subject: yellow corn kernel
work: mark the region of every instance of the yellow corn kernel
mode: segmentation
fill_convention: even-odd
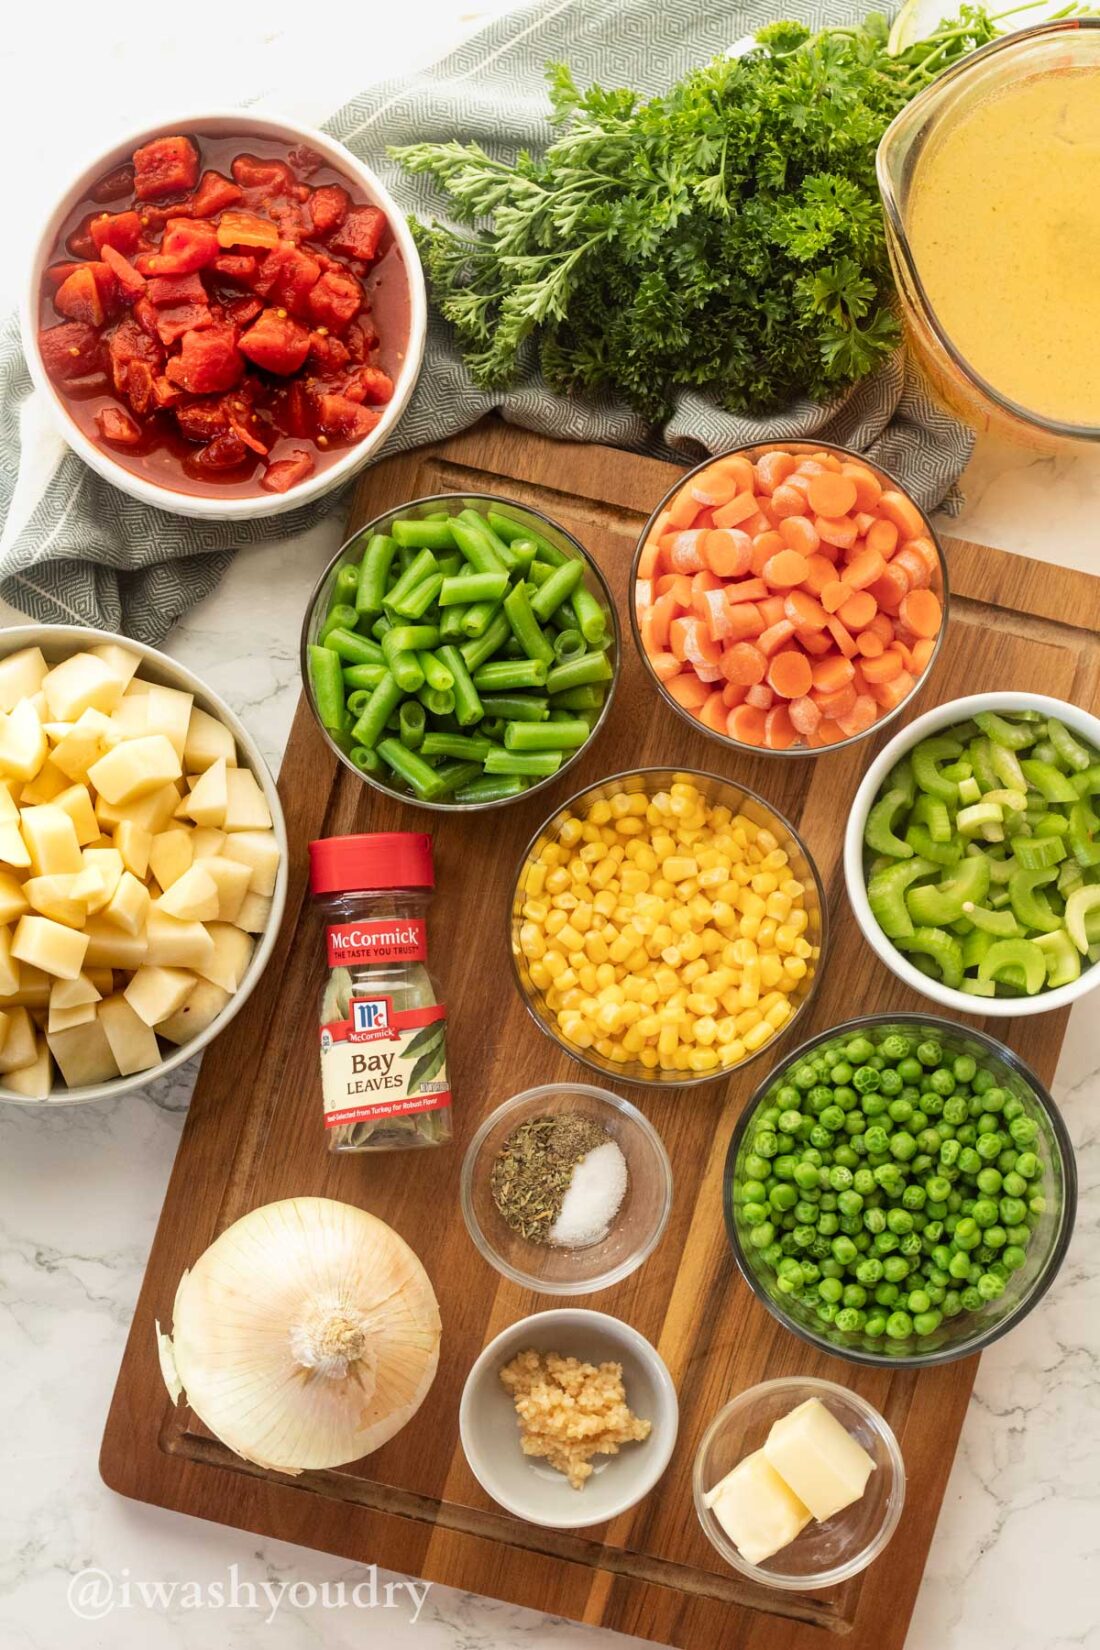
[[[804,978],[807,972],[806,961],[799,957],[792,956],[784,959],[783,968],[784,974],[791,980],[796,982]]]
[[[782,961],[776,953],[767,953],[759,958],[760,982],[762,987],[770,989],[778,984],[783,977],[783,968]]]
[[[776,1031],[791,1017],[792,1009],[790,1002],[785,999],[769,1007],[764,1017],[768,1024]]]
[[[622,1037],[622,1047],[631,1057],[637,1057],[645,1046],[645,1039],[640,1033],[638,1027],[634,1026],[629,1028]]]
[[[577,986],[579,982],[576,970],[568,966],[563,972],[559,974],[555,983],[559,991],[563,992]]]
[[[660,1064],[660,1057],[658,1049],[651,1046],[644,1047],[639,1056],[639,1062],[644,1068],[652,1070],[657,1069]]]
[[[675,1025],[662,1025],[658,1038],[657,1050],[662,1062],[667,1063],[673,1059],[679,1043],[678,1031]]]
[[[717,1024],[712,1015],[703,1013],[694,1021],[694,1039],[697,1044],[707,1046],[715,1042],[717,1035]]]
[[[546,968],[544,962],[536,960],[530,964],[529,977],[531,983],[537,990],[545,991],[553,984],[553,977]]]
[[[792,949],[793,954],[796,958],[809,959],[813,957],[815,953],[813,946],[804,939],[800,937],[795,943]]]
[[[763,897],[770,896],[778,888],[778,880],[772,872],[766,871],[758,871],[752,878],[750,882],[751,889],[758,895]]]
[[[607,890],[602,890],[594,896],[592,903],[594,910],[606,918],[615,909],[616,899],[614,893]]]
[[[598,989],[597,969],[595,963],[589,962],[579,966],[576,970],[580,987],[590,994],[594,994]]]
[[[600,988],[614,984],[616,979],[616,971],[612,963],[608,962],[597,966],[597,980]]]
[[[758,1007],[744,1009],[735,1016],[736,1031],[739,1037],[744,1038],[745,1034],[761,1021],[762,1016]]]
[[[570,952],[583,950],[584,940],[583,935],[576,930],[571,923],[567,922],[558,932],[557,936],[561,944]]]
[[[743,1040],[738,1036],[729,1041],[719,1045],[717,1050],[722,1066],[730,1066],[738,1064],[745,1056],[747,1051]]]
[[[633,866],[627,866],[621,871],[620,886],[623,893],[636,895],[647,891],[650,883],[650,878],[648,874]]]
[[[552,981],[558,981],[567,970],[568,966],[567,961],[560,951],[550,950],[546,954],[543,960],[543,968]]]
[[[587,817],[587,823],[597,826],[602,826],[612,819],[612,812],[610,804],[606,799],[598,799],[590,806]]]
[[[696,1073],[703,1073],[717,1068],[719,1061],[719,1057],[716,1051],[711,1047],[696,1047],[690,1051],[688,1062],[689,1069]]]
[[[608,960],[608,946],[601,933],[595,932],[587,932],[585,940],[585,952],[593,964],[598,964]]]
[[[742,1036],[746,1049],[753,1052],[760,1048],[775,1035],[774,1029],[765,1019],[761,1019],[758,1024],[749,1030]]]
[[[770,894],[766,901],[766,907],[767,915],[780,923],[784,923],[789,915],[792,907],[792,900],[785,894],[777,889]]]

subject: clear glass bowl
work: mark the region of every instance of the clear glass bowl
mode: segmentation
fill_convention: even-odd
[[[611,591],[596,562],[573,535],[540,512],[497,495],[447,493],[418,498],[377,515],[341,546],[318,580],[308,601],[300,642],[300,665],[304,694],[320,733],[347,769],[373,788],[414,807],[444,812],[482,811],[526,800],[539,791],[557,783],[582,754],[587,754],[607,719],[619,677],[621,657],[621,637],[619,621]],[[585,563],[584,585],[601,603],[607,613],[612,639],[606,651],[613,672],[601,710],[584,745],[569,754],[555,773],[534,780],[515,797],[496,802],[460,803],[453,801],[426,801],[381,777],[363,772],[350,760],[351,738],[340,738],[324,727],[317,712],[308,667],[308,647],[315,642],[330,606],[336,577],[343,566],[358,565],[370,537],[387,531],[397,517],[424,517],[443,510],[455,514],[468,507],[484,512],[490,509],[525,525],[555,545],[563,554]]]
[[[936,134],[963,117],[977,104],[1026,77],[1100,65],[1100,18],[1073,18],[1012,32],[971,54],[942,74],[908,103],[883,134],[877,153],[878,182],[884,210],[889,253],[900,296],[908,344],[942,402],[979,432],[990,430],[1046,452],[1068,442],[1100,441],[1100,425],[1067,424],[1018,404],[985,379],[948,336],[929,299],[907,229],[910,195],[920,156]]]
[[[698,1448],[693,1469],[693,1494],[696,1511],[706,1536],[727,1563],[750,1579],[771,1588],[810,1591],[840,1584],[867,1568],[886,1546],[894,1532],[904,1505],[906,1476],[903,1459],[895,1435],[883,1417],[857,1393],[828,1381],[805,1376],[770,1380],[740,1393],[714,1417]],[[725,1532],[713,1511],[704,1505],[704,1497],[737,1463],[763,1446],[773,1423],[812,1397],[818,1399],[876,1462],[861,1498],[826,1521],[812,1520],[791,1543],[758,1566],[745,1559]]]
[[[519,1285],[548,1295],[579,1296],[608,1288],[636,1270],[656,1248],[666,1228],[672,1204],[672,1173],[668,1157],[657,1131],[634,1105],[610,1092],[586,1084],[562,1082],[523,1091],[496,1109],[480,1126],[468,1147],[461,1170],[460,1199],[467,1230],[481,1255],[503,1275]],[[513,1131],[530,1118],[565,1113],[586,1116],[606,1129],[626,1157],[629,1177],[624,1199],[605,1238],[583,1247],[569,1248],[538,1244],[525,1239],[507,1224],[493,1200],[490,1179],[495,1158]]]
[[[528,1009],[539,1028],[573,1059],[617,1080],[652,1087],[692,1087],[720,1081],[774,1047],[777,1040],[788,1035],[813,996],[826,943],[827,907],[823,885],[814,861],[792,824],[754,791],[717,776],[690,769],[648,768],[618,774],[580,791],[566,801],[536,833],[525,850],[518,868],[509,918],[509,942],[516,982]],[[620,1063],[606,1058],[594,1048],[582,1049],[569,1042],[557,1029],[542,990],[531,980],[530,965],[519,944],[527,871],[535,854],[548,842],[558,841],[565,818],[621,791],[655,794],[682,780],[696,784],[710,804],[745,813],[756,825],[770,830],[787,853],[793,875],[805,885],[804,902],[808,917],[806,936],[816,954],[808,961],[807,972],[792,995],[793,1012],[789,1020],[772,1038],[734,1064],[699,1074],[648,1068],[637,1061]]]
[[[748,1285],[780,1323],[806,1343],[848,1361],[864,1365],[922,1367],[944,1364],[981,1351],[1022,1321],[1050,1287],[1064,1259],[1074,1224],[1077,1200],[1077,1172],[1072,1144],[1058,1109],[1045,1087],[1014,1051],[987,1034],[932,1015],[898,1013],[858,1018],[817,1034],[781,1061],[755,1092],[738,1121],[729,1146],[723,1179],[723,1210],[733,1255]],[[943,1320],[932,1335],[896,1341],[869,1338],[861,1332],[842,1332],[818,1320],[811,1307],[777,1291],[775,1276],[751,1242],[733,1196],[748,1152],[753,1117],[798,1064],[821,1048],[848,1042],[854,1035],[895,1031],[934,1038],[951,1057],[967,1054],[995,1072],[998,1084],[1020,1099],[1039,1131],[1032,1147],[1044,1167],[1041,1186],[1047,1205],[1032,1231],[1024,1266],[1010,1273],[1004,1293],[980,1309]]]
[[[812,757],[843,751],[867,738],[872,738],[908,709],[924,688],[938,660],[949,621],[949,595],[947,565],[941,543],[929,518],[898,480],[863,453],[821,441],[777,440],[734,448],[709,456],[693,469],[680,476],[655,507],[640,535],[631,570],[629,608],[630,622],[636,649],[646,672],[663,702],[693,729],[729,751],[779,760]],[[709,728],[676,701],[656,674],[642,642],[635,598],[640,559],[656,519],[680,490],[702,471],[722,459],[740,455],[752,461],[778,447],[802,456],[826,451],[870,469],[886,487],[903,493],[920,510],[924,534],[935,547],[939,567],[929,586],[939,598],[944,612],[932,656],[910,692],[900,704],[882,715],[864,731],[832,744],[812,749],[801,743],[782,751],[747,744]]]

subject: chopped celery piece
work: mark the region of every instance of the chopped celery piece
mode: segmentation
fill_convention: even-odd
[[[1012,851],[1020,866],[1027,870],[1036,870],[1048,868],[1059,864],[1066,856],[1066,848],[1060,837],[1055,834],[1041,837],[1016,837],[1012,844]]]
[[[938,764],[952,761],[961,755],[963,747],[957,740],[947,736],[934,736],[919,743],[911,754],[913,776],[919,789],[927,794],[939,797],[954,804],[958,798],[958,783],[942,776]]]
[[[1021,930],[1012,911],[1008,909],[993,910],[979,904],[967,902],[964,906],[964,913],[976,931],[995,937],[1015,937],[1021,935]]]
[[[898,812],[908,804],[904,790],[888,790],[870,809],[864,832],[864,840],[867,847],[875,851],[901,859],[911,858],[915,850],[912,846],[898,837],[893,831],[893,823]]]
[[[1091,760],[1090,751],[1076,739],[1066,726],[1055,718],[1049,718],[1047,722],[1048,737],[1058,756],[1066,767],[1076,772],[1083,772],[1089,768]]]
[[[958,940],[943,930],[935,927],[923,927],[915,930],[913,934],[896,939],[894,943],[907,954],[917,953],[927,958],[937,966],[942,983],[950,989],[959,989],[963,979],[963,967],[961,947]]]
[[[1037,935],[1034,942],[1045,955],[1047,972],[1047,984],[1052,990],[1068,984],[1081,976],[1081,958],[1069,935],[1063,928],[1055,932]]]
[[[1005,788],[1026,790],[1025,778],[1020,762],[1013,751],[995,743],[990,744],[990,762],[994,772]]]
[[[955,839],[947,843],[936,843],[927,828],[919,824],[910,824],[907,830],[905,839],[917,855],[941,865],[950,866],[958,863],[963,853],[963,846],[961,840]]]
[[[923,794],[916,798],[910,817],[911,822],[926,826],[934,842],[941,843],[951,842],[953,833],[952,820],[946,804],[942,799]],[[960,784],[960,799],[962,799],[962,784]]]
[[[1012,910],[1017,919],[1024,928],[1048,932],[1055,931],[1063,926],[1062,917],[1053,911],[1045,897],[1038,892],[1040,888],[1056,881],[1057,873],[1055,867],[1035,870],[1021,869],[1015,872],[1009,882],[1008,889]]]
[[[962,989],[965,993],[984,998],[992,998],[996,996],[996,986],[993,980],[983,980],[979,978],[967,978],[963,980]]]
[[[1078,793],[1072,781],[1051,765],[1034,759],[1024,758],[1019,765],[1028,785],[1035,790],[1049,803],[1075,803],[1078,799]]]
[[[905,897],[908,911],[915,925],[922,927],[946,926],[963,915],[968,903],[981,902],[990,887],[990,871],[984,856],[964,857],[951,876],[936,884],[927,884],[911,888]]]
[[[1023,749],[1035,742],[1034,726],[1026,722],[1014,723],[1008,721],[994,712],[981,712],[974,715],[974,720],[983,733],[996,745],[1014,751]]]
[[[873,916],[886,936],[892,939],[910,936],[915,929],[905,905],[905,893],[909,886],[923,876],[936,874],[937,866],[932,861],[918,857],[905,861],[896,861],[872,878],[867,885],[868,902]]]
[[[1069,813],[1067,838],[1070,851],[1079,867],[1089,869],[1100,863],[1100,840],[1097,836],[1098,819],[1096,813],[1082,799],[1072,806]]]
[[[1017,968],[1022,971],[1024,992],[1032,996],[1042,989],[1046,981],[1046,960],[1044,954],[1034,942],[1026,939],[1013,938],[995,941],[978,965],[978,980],[996,981]],[[1011,978],[1005,983],[1014,983]]]
[[[984,827],[991,824],[1000,824],[1003,818],[1003,813],[999,804],[984,801],[961,809],[956,816],[956,827],[964,836],[973,836]]]
[[[1100,909],[1100,884],[1092,884],[1077,888],[1067,897],[1065,912],[1065,928],[1081,955],[1087,954],[1092,943],[1087,932],[1086,920],[1090,914]]]
[[[982,794],[981,788],[972,771],[970,776],[959,781],[959,799],[960,803],[968,805],[979,801]]]

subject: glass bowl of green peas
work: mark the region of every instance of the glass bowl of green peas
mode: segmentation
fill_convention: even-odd
[[[736,1126],[728,1151],[723,1184],[724,1217],[735,1259],[750,1288],[784,1326],[818,1349],[859,1364],[927,1367],[979,1352],[1021,1321],[1048,1290],[1063,1261],[1074,1224],[1077,1196],[1076,1162],[1066,1127],[1048,1091],[1016,1053],[985,1033],[932,1016],[897,1014],[856,1019],[814,1036],[781,1063],[755,1093]]]
[[[301,666],[308,702],[325,738],[345,766],[379,790],[427,809],[478,809],[506,804],[549,784],[572,765],[606,720],[620,669],[620,631],[611,593],[595,561],[572,535],[540,512],[490,494],[440,494],[411,501],[377,516],[343,545],[321,575],[308,604],[301,640]]]

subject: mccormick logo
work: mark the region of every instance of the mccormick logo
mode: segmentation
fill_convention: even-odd
[[[420,919],[397,920],[391,918],[382,920],[354,922],[328,927],[328,955],[330,966],[375,965],[388,962],[425,961],[427,952],[425,923]]]
[[[362,1036],[388,1031],[389,1027],[389,998],[367,1000],[357,999],[351,1003],[353,1033]]]
[[[397,950],[417,945],[420,939],[419,925],[410,923],[405,925],[389,927],[362,927],[350,925],[332,929],[331,935],[333,947],[338,951],[351,950],[373,951],[378,950]]]

